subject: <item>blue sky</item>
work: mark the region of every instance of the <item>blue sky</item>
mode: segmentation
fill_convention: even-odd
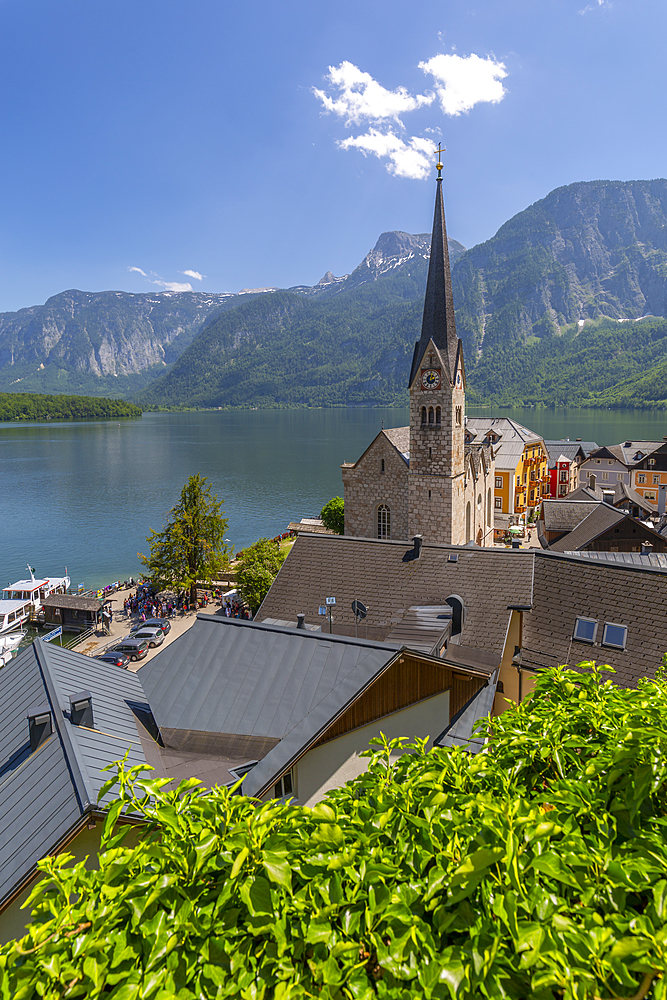
[[[423,232],[431,227],[434,173],[428,169],[429,145],[445,144],[445,190],[449,233],[468,247],[492,236],[504,221],[556,187],[579,180],[653,178],[667,174],[667,88],[664,71],[667,6],[663,0],[478,0],[438,3],[427,0],[339,0],[331,5],[309,0],[260,0],[256,3],[189,0],[0,0],[0,135],[0,312],[33,305],[64,289],[151,291],[182,286],[211,292],[315,282],[329,269],[338,275],[352,271],[384,230]]]

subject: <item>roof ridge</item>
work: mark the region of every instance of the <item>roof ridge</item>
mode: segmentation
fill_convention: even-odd
[[[95,806],[96,800],[89,783],[87,770],[82,760],[80,750],[67,725],[63,711],[62,700],[63,696],[56,678],[52,672],[49,661],[53,653],[51,646],[36,638],[32,646],[52,710],[54,725],[59,737],[79,808],[82,814]]]

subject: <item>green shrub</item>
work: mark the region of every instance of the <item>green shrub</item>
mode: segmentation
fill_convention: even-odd
[[[666,844],[667,688],[662,678],[633,690],[614,687],[593,664],[581,664],[581,672],[556,667],[538,676],[534,695],[483,726],[492,739],[477,756],[457,748],[428,751],[420,740],[392,764],[398,741],[379,741],[366,772],[311,809],[273,801],[259,805],[224,788],[203,793],[194,778],[169,792],[166,781],[145,781],[136,768],[109,780],[120,789],[107,821],[99,871],[90,871],[62,856],[40,863],[46,876],[33,894],[33,921],[24,940],[0,948],[0,994],[4,997],[106,997],[116,1000],[218,997],[263,998],[396,998],[564,1000],[641,996],[664,998],[667,966],[667,848]],[[146,817],[150,832],[132,849],[112,830],[120,809]]]

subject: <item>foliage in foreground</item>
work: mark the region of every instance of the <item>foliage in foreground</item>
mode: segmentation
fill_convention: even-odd
[[[162,781],[144,781],[135,770],[118,775],[120,796],[109,814],[99,872],[68,866],[66,858],[46,859],[41,865],[47,876],[33,895],[33,920],[25,939],[0,948],[0,994],[4,997],[107,997],[115,1000],[228,997],[252,1000],[312,997],[357,1000],[416,998],[561,998],[664,997],[667,966],[667,860],[665,770],[667,762],[667,686],[660,680],[631,691],[615,688],[589,663],[583,674],[558,667],[538,677],[535,695],[492,722],[493,743],[475,757],[457,748],[426,753],[421,742],[392,765],[393,740],[372,755],[368,772],[330,795],[314,810],[273,801],[259,806],[222,788],[202,795],[194,779],[169,792]],[[132,850],[111,829],[121,807],[146,816],[152,833]]]
[[[287,554],[276,541],[262,538],[242,551],[240,561],[235,572],[235,578],[239,592],[244,602],[248,604],[254,617],[269,590]]]
[[[150,556],[137,553],[157,591],[169,588],[189,591],[192,603],[196,601],[197,584],[206,584],[219,578],[220,573],[229,566],[229,552],[224,539],[229,522],[222,514],[222,504],[212,492],[208,479],[198,474],[190,477],[181,492],[180,500],[169,513],[165,527],[159,532],[152,529],[147,539],[150,546]]]
[[[325,504],[320,513],[320,516],[326,528],[339,534],[344,534],[344,499],[340,497],[334,497]]]

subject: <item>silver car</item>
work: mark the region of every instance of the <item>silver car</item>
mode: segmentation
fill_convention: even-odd
[[[164,633],[161,628],[145,627],[130,634],[132,639],[145,640],[151,648],[161,645],[164,641]]]

